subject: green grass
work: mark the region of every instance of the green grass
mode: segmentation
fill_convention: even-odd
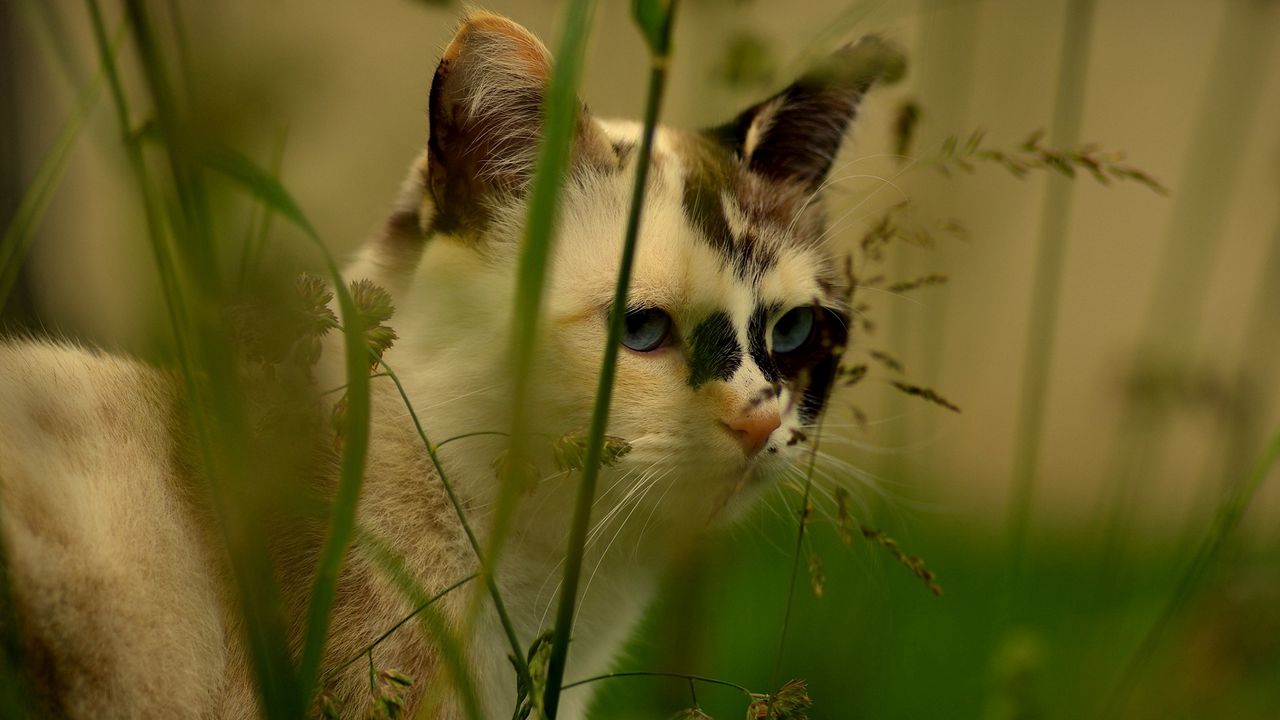
[[[157,43],[144,5],[132,1],[125,8],[156,115],[158,136],[165,145],[171,186],[180,198],[177,207],[167,207],[155,174],[149,172],[119,72],[111,55],[100,8],[96,0],[86,0],[96,40],[108,80],[133,178],[142,196],[152,248],[164,292],[200,465],[230,561],[262,702],[267,717],[297,717],[304,706],[285,641],[284,621],[271,563],[260,549],[266,546],[261,530],[231,498],[244,499],[240,486],[248,480],[246,423],[236,374],[216,308],[219,289],[203,178],[188,156],[189,138],[185,137]]]
[[[1068,719],[1099,716],[1108,682],[1123,672],[1126,659],[1142,642],[1143,630],[1157,618],[1183,559],[1169,549],[1143,554],[1122,595],[1108,598],[1095,573],[1097,559],[1067,537],[1039,545],[1023,567],[1024,613],[1012,631],[1007,630],[996,589],[1003,583],[1008,559],[1000,534],[977,537],[971,525],[938,518],[913,518],[909,523],[913,548],[929,559],[947,593],[935,598],[916,580],[866,546],[845,549],[826,528],[814,532],[828,574],[822,599],[800,589],[783,676],[807,679],[815,704],[810,714],[813,720],[1024,717],[1015,713],[992,714],[1011,688],[1001,688],[1001,662],[1018,666],[1018,645],[1032,648],[1021,661],[1036,717]],[[708,674],[755,688],[769,683],[776,644],[773,621],[785,603],[785,586],[770,579],[787,576],[792,557],[779,547],[792,539],[793,525],[770,515],[750,532],[730,532],[707,550],[704,601],[697,605],[667,602],[654,609],[628,649],[625,668],[659,667],[686,642],[698,648],[694,661],[670,670]],[[622,720],[666,717],[687,703],[687,689],[679,680],[654,680],[601,684],[594,717]],[[744,705],[738,692],[698,687],[702,707],[715,718],[741,718]],[[1280,674],[1280,655],[1275,655],[1241,683],[1258,691]],[[1151,712],[1134,717],[1196,717],[1156,697]],[[662,628],[682,615],[698,632],[669,641]],[[1251,714],[1205,714],[1198,717],[1260,717],[1279,700],[1272,692],[1272,704],[1256,703]],[[668,586],[666,598],[684,598],[685,591]],[[1254,561],[1263,569],[1276,560],[1258,556]],[[1224,696],[1215,707],[1231,707],[1232,699]]]

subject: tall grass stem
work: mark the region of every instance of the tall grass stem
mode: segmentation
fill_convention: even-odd
[[[498,566],[511,520],[521,496],[522,472],[530,452],[529,434],[532,422],[529,410],[530,383],[542,313],[543,297],[559,211],[559,196],[569,169],[576,126],[581,112],[577,91],[583,70],[585,51],[596,4],[594,0],[570,0],[565,16],[565,27],[556,53],[545,101],[542,135],[528,196],[528,205],[518,265],[511,340],[512,404],[512,422],[506,469],[502,474],[500,490],[488,532],[488,543],[481,575],[492,575]]]
[[[247,472],[247,442],[242,404],[233,364],[215,303],[216,271],[193,258],[207,258],[211,233],[202,209],[206,203],[202,186],[185,157],[187,144],[175,142],[178,123],[158,48],[144,8],[137,2],[126,2],[126,12],[142,62],[145,85],[155,103],[157,132],[169,156],[169,166],[187,199],[174,212],[166,214],[160,190],[150,175],[131,124],[128,104],[119,72],[109,52],[101,8],[96,0],[86,0],[95,40],[108,79],[130,168],[141,191],[149,235],[178,353],[178,362],[200,470],[206,479],[210,499],[229,557],[238,603],[244,617],[249,654],[262,701],[262,711],[269,717],[297,717],[303,710],[285,640],[282,612],[270,559],[263,554],[266,543],[258,527],[230,504],[231,482],[244,479]],[[172,248],[165,219],[174,224],[175,236],[188,241]],[[194,298],[187,298],[183,280],[194,277],[197,281]]]
[[[789,632],[801,562],[809,517],[814,475],[825,416],[819,418],[817,430],[814,434],[798,514],[798,525],[792,560],[792,565],[787,586],[786,602],[769,687],[775,687],[779,678]]]
[[[1007,524],[1010,559],[1009,580],[1010,593],[1017,593],[1024,560],[1042,442],[1051,362],[1055,343],[1065,253],[1074,185],[1070,179],[1050,174],[1041,221],[1022,373]],[[1067,7],[1050,140],[1055,147],[1074,147],[1078,145],[1085,102],[1086,83],[1096,0],[1071,0]]]
[[[406,391],[397,374],[384,360],[382,365],[385,372],[395,385],[411,419],[416,431],[430,458],[446,494],[480,566],[485,567],[484,552],[463,508],[462,503],[447,475],[438,455],[439,446],[432,445]],[[525,650],[521,644],[493,573],[481,573],[508,641],[517,670],[523,681],[529,681],[529,673]],[[461,439],[463,435],[441,442],[441,447],[450,440]],[[469,436],[491,433],[470,433]]]
[[[665,17],[658,17],[660,39],[656,43],[651,29],[654,19],[644,17],[645,7],[654,8],[662,3],[646,3],[642,0],[634,5],[637,19],[651,43],[651,63],[640,147],[635,162],[635,177],[614,295],[608,318],[608,331],[588,437],[585,463],[581,475],[571,526],[548,666],[544,705],[548,720],[555,720],[559,705],[561,688],[566,668],[570,639],[574,625],[577,596],[598,476],[602,463],[604,443],[620,345],[625,325],[628,292],[642,218],[654,137],[664,95],[670,49],[670,34],[677,3],[673,0],[659,10],[665,10]]]

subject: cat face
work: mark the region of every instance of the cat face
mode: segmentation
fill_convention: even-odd
[[[818,68],[720,128],[697,132],[660,127],[655,140],[608,431],[631,442],[633,450],[616,472],[644,477],[680,513],[711,517],[785,469],[825,405],[847,337],[849,279],[828,246],[821,189],[862,95],[876,79],[895,70],[895,55],[879,40],[867,39],[843,49]],[[524,194],[533,169],[550,58],[536,38],[504,18],[475,13],[466,19],[435,75],[431,97],[431,133],[424,179],[432,228],[475,253],[491,273],[514,276],[526,207]],[[539,403],[549,429],[584,429],[592,408],[625,230],[642,127],[634,123],[596,120],[582,107],[578,116],[570,173],[565,182],[547,296],[547,315],[538,368]]]
[[[712,508],[781,471],[822,408],[845,336],[844,286],[822,241],[817,206],[804,206],[811,193],[799,187],[780,188],[748,170],[731,154],[706,135],[663,129],[657,137],[628,303],[627,328],[620,354],[609,432],[632,442],[631,464],[679,467],[678,475],[707,481],[673,491],[676,496],[701,493]],[[571,404],[588,409],[594,394],[626,222],[634,157],[641,127],[628,123],[601,123],[601,130],[615,147],[624,148],[617,172],[583,172],[567,189],[548,302],[550,334],[546,354],[559,362],[545,364],[544,380],[574,396]]]

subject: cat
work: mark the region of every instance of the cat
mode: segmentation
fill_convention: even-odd
[[[870,36],[843,48],[786,88],[711,131],[657,130],[608,432],[627,441],[631,452],[602,473],[567,681],[606,672],[650,597],[669,556],[711,528],[741,515],[753,495],[783,474],[826,402],[847,337],[849,279],[828,243],[821,191],[864,94],[900,61],[886,42]],[[166,373],[141,362],[63,343],[12,340],[0,346],[0,514],[25,661],[37,705],[50,716],[249,718],[260,711],[222,552],[184,453],[181,387]],[[430,87],[427,148],[412,166],[384,229],[363,246],[345,275],[369,279],[392,293],[399,341],[387,354],[432,439],[510,428],[508,346],[519,246],[552,58],[537,37],[507,18],[472,10],[444,52]],[[588,427],[641,134],[638,123],[596,119],[580,104],[546,292],[544,331],[534,362],[531,404],[539,437],[555,438]],[[358,515],[360,525],[398,551],[425,588],[434,592],[475,571],[476,561],[399,395],[387,378],[373,378],[370,451]],[[496,576],[519,636],[528,643],[550,625],[577,480],[535,452],[539,480],[521,499]],[[345,562],[326,650],[324,692],[344,716],[362,717],[370,701],[368,667],[338,665],[404,617],[411,605],[357,547]],[[440,449],[441,460],[483,538],[498,487],[493,466],[508,440],[480,433]],[[505,633],[487,604],[465,646],[483,717],[507,717],[516,701]],[[406,700],[411,714],[442,663],[428,636],[407,627],[378,646],[376,662],[418,680]],[[276,549],[286,614],[297,648],[320,535],[295,538]],[[342,384],[341,347],[327,344],[317,369],[318,388]],[[459,590],[434,605],[456,630],[473,594]],[[559,718],[585,718],[591,686],[565,691]],[[434,717],[462,718],[456,699],[442,699]]]

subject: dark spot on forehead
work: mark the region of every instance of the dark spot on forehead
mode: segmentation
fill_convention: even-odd
[[[696,389],[710,380],[728,381],[742,364],[743,349],[737,338],[732,321],[728,314],[718,310],[696,326],[690,337],[689,359],[690,371],[689,384]]]
[[[726,217],[722,201],[723,185],[716,182],[703,171],[695,170],[686,177],[682,198],[682,208],[687,219],[705,241],[727,258],[732,258],[734,239]]]
[[[777,304],[768,306],[757,305],[750,318],[748,328],[749,354],[769,383],[777,382],[781,376],[768,349],[766,334],[769,328],[769,318],[781,308]]]
[[[778,263],[778,252],[774,247],[761,241],[755,232],[748,230],[737,239],[735,250],[733,254],[735,271],[738,277],[744,281],[752,283],[758,282],[762,275]]]

